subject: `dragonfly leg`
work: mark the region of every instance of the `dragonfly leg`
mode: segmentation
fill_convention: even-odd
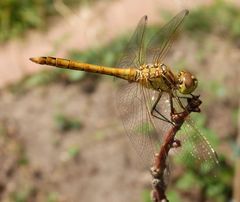
[[[177,97],[177,101],[182,109],[185,111],[186,109],[183,105],[179,97],[177,95],[176,99]]]
[[[177,96],[181,99],[188,99],[192,97],[184,96]]]
[[[181,103],[180,99],[184,99],[188,100],[189,99],[197,98],[200,96],[198,95],[189,94],[191,95],[191,97],[187,96],[176,96],[177,98],[180,105],[184,110],[186,110],[185,107],[184,108],[182,104],[180,104]]]
[[[180,98],[184,99],[188,99],[191,97],[183,96],[176,96],[178,95],[174,96],[176,99],[180,107],[185,111],[186,109],[183,105],[180,99]],[[173,106],[173,95],[172,94],[168,94],[170,95],[170,99],[169,97],[170,101],[171,113],[174,114],[176,113]]]
[[[177,112],[174,107],[173,104],[173,97],[176,98],[178,103],[183,110],[187,110],[186,109],[182,104],[179,98],[177,97],[179,96],[174,96],[171,94],[169,94],[170,106],[171,111],[171,115],[178,114],[182,113],[181,112]]]
[[[160,112],[156,109],[156,107],[161,98],[162,94],[162,92],[161,90],[158,96],[151,109],[151,115],[154,117],[166,122],[173,124],[172,121],[171,121],[167,118]],[[155,111],[157,114],[154,114]]]
[[[171,114],[175,114],[176,113],[174,108],[173,105],[173,97],[170,93],[169,96],[170,104]]]
[[[176,97],[177,101],[182,109],[185,111],[188,111],[185,105],[184,107],[181,101],[180,98],[185,99],[186,99],[189,104],[190,99],[191,100],[195,100],[199,98],[199,96],[194,96],[196,95],[191,94],[192,97],[186,97],[188,96],[184,97],[177,97],[179,96]],[[200,109],[197,107],[196,109],[192,109],[192,111],[199,112],[200,112]]]
[[[169,94],[170,105],[171,113],[171,118],[173,122],[174,126],[176,123],[174,120],[175,115],[181,114],[181,112],[177,112],[174,107],[173,104],[173,95],[171,94]]]

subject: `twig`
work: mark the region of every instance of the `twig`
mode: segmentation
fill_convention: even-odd
[[[166,182],[164,180],[164,173],[167,169],[167,165],[166,161],[170,150],[172,148],[180,147],[181,146],[181,142],[175,138],[176,133],[180,129],[184,122],[186,118],[192,112],[200,112],[200,108],[199,107],[202,103],[198,96],[193,96],[190,98],[188,98],[187,103],[186,110],[183,110],[185,111],[179,113],[175,113],[175,112],[171,114],[171,119],[174,124],[167,132],[165,138],[164,142],[161,147],[159,152],[155,156],[155,160],[154,165],[151,169],[151,174],[153,178],[152,184],[153,188],[152,195],[152,201],[155,202],[167,202],[168,200],[165,193],[167,186]]]

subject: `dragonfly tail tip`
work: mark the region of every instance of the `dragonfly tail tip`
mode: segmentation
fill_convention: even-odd
[[[36,59],[38,58],[32,57],[28,59],[32,60],[30,61],[37,63],[38,60]]]
[[[40,64],[43,64],[43,60],[42,57],[32,57],[30,58],[29,58],[32,62]]]

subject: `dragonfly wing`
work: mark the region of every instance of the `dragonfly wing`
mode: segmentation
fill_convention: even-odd
[[[201,167],[205,172],[209,172],[213,171],[213,168],[217,167],[219,163],[216,152],[215,151],[206,137],[201,133],[199,131],[194,125],[193,121],[188,117],[182,127],[180,131],[176,134],[176,139],[180,140],[182,145],[180,149],[182,150],[183,154],[182,154],[185,161],[185,162],[190,164],[191,165],[196,165],[197,168]]]
[[[153,105],[158,97],[159,92],[143,87],[142,85],[134,82],[132,83],[128,83],[125,82],[121,87],[117,94],[117,109],[122,120],[127,134],[133,146],[142,160],[143,164],[149,166],[156,152],[159,152],[159,146],[161,145],[164,135],[170,126],[171,125],[156,118],[151,115],[151,110]],[[148,61],[145,61],[146,54],[144,34],[147,22],[147,18],[145,15],[140,21],[123,55],[119,61],[117,67],[133,67],[137,68]],[[148,54],[153,53],[155,57],[159,57],[159,59],[163,57],[169,46],[173,36],[187,12],[183,11],[177,15],[174,19],[160,30],[150,42],[149,45]],[[166,112],[166,109],[170,109],[169,102],[163,102],[167,99],[161,99],[157,106],[158,111],[164,112],[169,119],[169,111]],[[153,63],[152,59],[149,63]],[[154,48],[160,46],[160,48]]]
[[[137,68],[145,62],[144,59],[144,39],[145,31],[147,23],[147,17],[146,15],[142,17],[137,26],[133,34],[124,51],[123,50],[123,54],[117,64],[116,67],[127,68],[131,67],[135,67]]]
[[[208,140],[196,127],[196,126],[190,116],[187,116],[181,128],[177,133],[175,137],[175,139],[180,140],[181,143],[181,147],[177,148],[176,149],[177,153],[180,158],[184,160],[185,165],[191,165],[189,166],[195,165],[202,168],[207,171],[210,171],[219,164],[218,159],[216,153]],[[178,112],[182,112],[183,110],[181,106],[180,107],[180,103],[181,101],[181,105],[186,106],[187,102],[186,99],[178,100],[176,96],[173,99],[173,106],[177,113]]]
[[[142,162],[144,166],[150,166],[153,162],[154,154],[159,151],[159,146],[162,142],[162,136],[164,132],[164,127],[162,126],[166,123],[161,124],[158,119],[153,118],[151,115],[151,110],[152,102],[155,97],[151,97],[151,95],[154,95],[154,92],[149,89],[144,88],[143,86],[137,83],[127,83],[122,86],[118,92],[117,105],[117,109],[126,131],[126,133],[129,138],[131,143],[136,151]]]
[[[158,30],[148,43],[146,52],[147,62],[150,63],[155,63],[159,64],[163,60],[171,46],[174,40],[178,33],[182,23],[184,20],[185,16],[187,16],[189,12],[188,10],[184,10],[179,13],[159,30]]]
[[[162,93],[158,91],[149,89],[142,87],[144,99],[145,103],[147,103],[147,107],[149,111],[149,116],[151,117],[152,123],[153,124],[156,131],[157,142],[155,142],[155,146],[157,143],[157,151],[154,152],[159,152],[159,149],[163,141],[164,137],[164,136],[169,129],[170,129],[171,125],[165,121],[163,121],[153,116],[150,111],[157,100],[159,95],[161,94],[161,97],[156,106],[155,109],[168,119],[170,119],[170,106],[169,97],[167,93],[163,92]],[[155,115],[157,114],[155,113],[154,113]]]

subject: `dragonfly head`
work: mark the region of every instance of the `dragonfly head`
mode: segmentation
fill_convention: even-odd
[[[180,71],[180,72],[177,77],[178,83],[177,82],[179,92],[183,94],[189,94],[193,92],[196,88],[198,84],[198,82],[195,76],[190,73],[191,72],[185,71]]]

